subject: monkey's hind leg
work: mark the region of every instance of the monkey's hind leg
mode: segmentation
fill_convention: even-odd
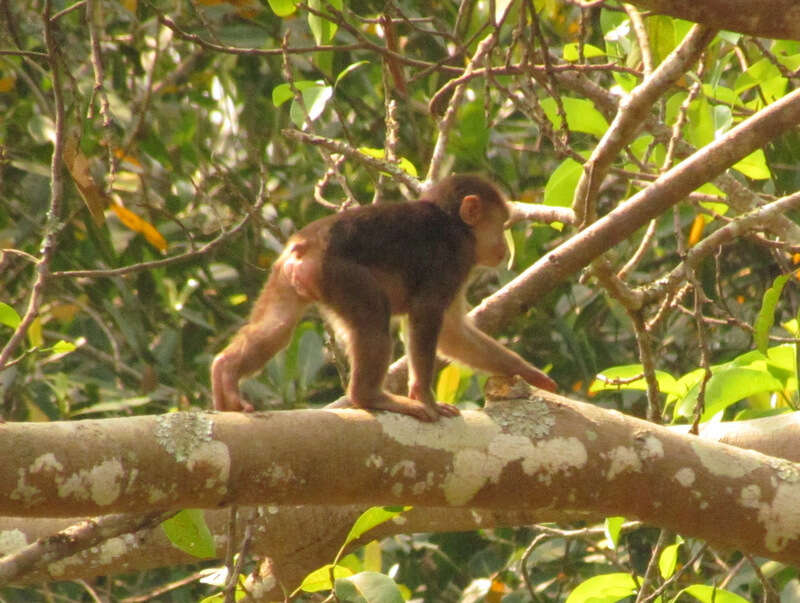
[[[311,300],[298,292],[285,273],[283,261],[279,260],[275,265],[270,276],[254,306],[249,322],[238,331],[227,347],[214,358],[211,368],[211,377],[214,408],[223,411],[253,411],[253,406],[242,397],[238,387],[240,379],[259,370],[263,365],[290,342],[293,330]]]

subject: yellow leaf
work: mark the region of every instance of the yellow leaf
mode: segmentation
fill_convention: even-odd
[[[381,572],[382,568],[382,553],[380,543],[377,541],[373,540],[365,546],[363,550],[364,554],[364,571],[370,571]]]
[[[16,78],[9,76],[0,77],[0,93],[7,93],[15,88]]]
[[[453,403],[456,397],[461,377],[461,370],[456,366],[451,364],[443,369],[440,373],[436,388],[436,397],[438,401]]]
[[[102,189],[96,184],[89,170],[89,160],[80,150],[79,146],[80,138],[76,133],[66,133],[62,158],[86,205],[96,225],[101,226],[105,220],[104,209],[109,203],[109,199]]]
[[[72,303],[55,303],[50,309],[50,313],[53,318],[63,323],[71,322],[81,309],[79,305]]]
[[[135,15],[137,8],[138,0],[122,0],[123,7]]]
[[[27,332],[27,337],[31,346],[36,347],[40,347],[43,345],[44,341],[42,333],[42,324],[41,320],[38,316],[32,322]]]
[[[112,203],[111,208],[123,224],[132,231],[142,234],[149,243],[160,251],[165,252],[167,248],[167,243],[164,237],[159,233],[157,229],[148,222],[118,203]]]
[[[700,240],[702,236],[704,230],[705,224],[705,217],[699,213],[695,218],[690,229],[688,240],[688,245],[691,247],[697,244]]]

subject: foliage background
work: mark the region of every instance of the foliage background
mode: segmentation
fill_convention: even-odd
[[[408,185],[366,164],[285,134],[286,129],[305,131],[381,158],[395,154],[410,175],[424,177],[431,167],[489,174],[516,200],[570,208],[583,165],[613,118],[612,104],[668,56],[692,26],[684,21],[640,12],[610,0],[587,9],[555,0],[531,2],[309,2],[298,7],[289,1],[52,2],[53,46],[46,47],[43,2],[14,3],[4,0],[0,68],[0,247],[0,301],[5,302],[0,338],[4,345],[31,302],[44,241],[53,243],[36,316],[0,374],[3,414],[7,420],[53,420],[112,414],[158,413],[208,405],[208,363],[243,320],[284,240],[298,228],[350,202],[414,195]],[[641,528],[610,549],[599,532],[556,534],[534,551],[529,592],[520,577],[520,557],[536,531],[523,529],[480,533],[398,537],[382,544],[383,570],[396,566],[396,579],[424,600],[467,600],[493,586],[509,600],[562,600],[582,579],[610,571],[645,573],[658,532]],[[731,362],[754,348],[752,328],[764,294],[778,275],[791,271],[794,250],[753,234],[717,250],[695,273],[694,288],[681,288],[650,334],[657,369],[678,378],[701,366]],[[722,32],[708,47],[699,62],[651,108],[656,124],[679,127],[676,136],[698,148],[797,86],[800,44]],[[497,335],[579,397],[585,397],[597,372],[640,362],[630,313],[591,278],[563,281]],[[265,410],[320,405],[338,397],[345,370],[331,338],[315,315],[298,329],[290,347],[246,386]],[[645,254],[626,276],[628,286],[648,286],[680,262],[690,246],[726,222],[725,194],[709,186],[653,223],[651,239],[643,231],[612,250],[610,260],[618,270],[646,240]],[[707,552],[692,542],[682,545],[680,559],[694,561],[668,593],[693,583],[720,583],[750,600],[797,588],[796,571],[735,555]],[[666,143],[646,127],[617,159],[595,202],[598,215],[617,206],[677,160]],[[800,137],[792,130],[738,167],[735,177],[748,192],[766,200],[797,190]],[[798,291],[790,279],[775,312],[792,359],[783,377],[721,406],[727,417],[779,411],[797,401],[793,342]],[[480,274],[469,296],[477,303],[576,232],[574,227],[520,221],[510,230],[513,252],[509,266]],[[498,73],[471,79],[448,131],[430,109],[441,88],[459,74],[492,30],[498,37],[485,59]],[[438,396],[472,405],[480,403],[480,377],[450,368],[439,383]],[[636,385],[595,396],[595,402],[644,416],[647,398]],[[117,597],[178,577],[177,568],[99,584]],[[63,195],[50,168],[59,123],[54,93],[60,86],[63,97]],[[586,98],[554,75],[569,73],[602,91]],[[670,414],[679,420],[692,418],[692,398]],[[77,587],[65,586],[59,592],[77,598]],[[188,600],[209,588],[195,585]],[[699,312],[690,292],[701,291]],[[387,34],[389,15],[397,44]],[[493,25],[509,4],[508,18]],[[53,59],[62,81],[54,82]]]

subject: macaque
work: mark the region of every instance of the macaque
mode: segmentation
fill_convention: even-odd
[[[432,388],[437,348],[444,355],[490,374],[506,376],[519,375],[532,385],[555,392],[557,386],[548,376],[473,326],[466,316],[465,290],[470,271],[477,265],[496,266],[507,252],[503,229],[510,213],[502,194],[488,180],[472,175],[453,175],[430,187],[416,202],[363,206],[319,219],[292,236],[276,262],[247,323],[212,363],[211,372],[214,407],[221,411],[254,410],[239,392],[239,379],[260,369],[266,362],[289,343],[293,330],[308,306],[316,302],[344,335],[351,371],[346,397],[354,407],[408,414],[424,422],[460,414],[455,406],[436,402]],[[408,314],[409,396],[394,395],[383,388],[392,350],[391,316]]]

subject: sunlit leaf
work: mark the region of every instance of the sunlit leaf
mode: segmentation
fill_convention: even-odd
[[[441,370],[437,381],[436,390],[436,399],[443,402],[453,403],[457,395],[461,378],[461,371],[458,366],[451,364]]]
[[[566,603],[615,603],[635,593],[637,588],[637,583],[629,573],[611,573],[592,577],[584,581],[573,590],[566,599]]]
[[[402,513],[412,508],[411,506],[397,506],[393,507],[383,506],[376,506],[368,509],[362,513],[352,526],[344,542],[344,546],[357,539],[369,530],[381,524],[393,519]]]
[[[398,587],[392,579],[384,574],[373,572],[362,572],[346,578],[336,579],[336,594],[340,601],[363,601],[367,603],[403,603],[403,598]]]
[[[344,578],[353,575],[353,572],[348,568],[341,565],[335,565],[327,564],[310,573],[305,578],[298,589],[307,592],[315,592],[332,589],[333,585],[330,580],[331,572],[333,568],[333,574],[335,579]]]
[[[659,558],[659,571],[662,578],[667,579],[673,576],[677,565],[677,560],[679,548],[682,543],[678,542],[664,548]]]
[[[578,61],[580,57],[578,45],[577,43],[569,43],[564,45],[563,50],[563,56],[566,61],[573,62]],[[584,57],[587,59],[605,56],[606,54],[602,49],[590,44],[584,44],[583,49]]]
[[[273,12],[279,17],[283,18],[292,15],[296,10],[296,5],[294,0],[268,0],[269,5]]]
[[[628,382],[627,380],[642,374],[644,367],[640,364],[633,364],[606,368],[598,374],[599,378],[593,381],[589,389],[590,393],[608,390],[638,390],[645,391],[647,387],[644,377]],[[684,393],[673,376],[666,372],[657,370],[655,376],[661,393],[676,394]],[[618,384],[608,382],[617,380],[626,382]]]
[[[397,159],[399,167],[404,171],[415,178],[418,177],[418,173],[413,163],[408,159],[404,157],[401,157]],[[384,159],[386,154],[384,149],[379,149],[367,147],[361,147],[357,150],[364,154],[377,159]]]
[[[740,172],[749,178],[756,180],[765,180],[771,178],[771,173],[767,164],[763,150],[758,149],[735,164],[733,168]]]
[[[123,224],[132,231],[143,235],[146,241],[161,252],[166,251],[167,247],[166,239],[162,236],[154,226],[120,204],[112,203],[111,208]]]
[[[21,318],[13,307],[3,302],[0,302],[0,323],[15,329],[20,325]]]
[[[562,104],[567,120],[567,124],[570,131],[592,134],[599,138],[603,136],[609,127],[607,120],[595,107],[592,102],[585,99],[562,97]],[[548,96],[540,103],[546,115],[557,129],[562,127],[562,119],[558,112],[556,101]]]
[[[762,354],[766,354],[769,341],[769,332],[774,324],[775,315],[775,310],[781,294],[784,287],[791,275],[785,274],[775,278],[771,287],[766,290],[762,299],[762,304],[754,324],[754,340],[757,348]]]
[[[625,517],[617,516],[613,517],[606,517],[604,523],[604,531],[607,537],[615,547],[619,545],[619,538],[621,533],[621,529],[625,521]]]
[[[206,523],[203,510],[197,509],[184,509],[171,518],[162,522],[161,526],[172,544],[181,550],[196,557],[203,558],[213,557],[216,553],[213,537]]]
[[[308,19],[309,26],[317,44],[320,45],[327,44],[332,41],[338,28],[337,24],[329,20],[309,12]],[[343,6],[343,0],[309,0],[308,5],[310,9],[325,13],[329,11],[328,3],[335,9],[340,11]]]
[[[688,246],[691,247],[697,244],[701,240],[705,225],[708,217],[703,214],[697,214],[692,223],[687,241]]]
[[[545,205],[561,207],[569,207],[572,203],[575,189],[578,183],[583,169],[581,164],[571,158],[566,158],[561,163],[553,172],[547,182],[544,193],[543,202]]]
[[[738,595],[726,590],[707,585],[692,585],[680,592],[672,601],[684,600],[681,595],[685,593],[704,603],[749,603],[746,599]]]

